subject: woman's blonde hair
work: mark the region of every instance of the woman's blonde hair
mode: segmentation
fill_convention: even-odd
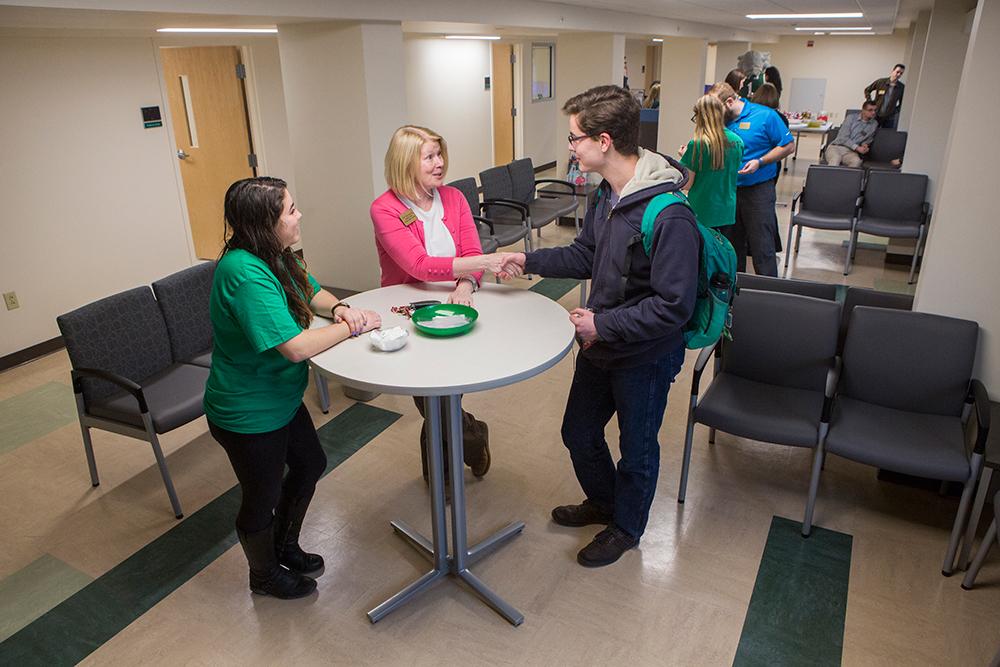
[[[385,157],[385,180],[392,191],[414,201],[420,196],[417,179],[422,146],[428,142],[435,142],[439,144],[443,161],[443,171],[447,174],[448,164],[448,153],[446,141],[435,132],[425,127],[406,125],[396,130],[391,139]]]
[[[729,143],[725,134],[724,117],[725,107],[718,97],[711,94],[707,94],[699,98],[693,108],[695,125],[694,145],[696,164],[700,157],[699,153],[703,150],[708,150],[711,157],[713,170],[721,169],[724,164],[725,150]]]

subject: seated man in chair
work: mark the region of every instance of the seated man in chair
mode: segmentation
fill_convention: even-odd
[[[875,102],[865,101],[859,114],[848,116],[841,127],[837,136],[825,149],[824,158],[826,164],[833,166],[861,167],[863,156],[868,153],[873,138],[878,128],[878,122],[875,118],[877,106]]]

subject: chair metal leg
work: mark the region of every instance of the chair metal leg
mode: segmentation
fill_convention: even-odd
[[[961,584],[961,587],[966,590],[970,590],[974,587],[975,580],[993,544],[997,539],[998,531],[997,519],[995,518],[992,522],[972,563],[965,575]]]
[[[685,503],[686,490],[688,479],[692,447],[694,424],[695,426],[694,413],[697,403],[697,395],[692,394],[690,398],[686,428],[684,449],[680,482],[678,496],[678,503]]]
[[[183,512],[173,485],[171,477],[149,414],[145,413],[143,416],[143,420],[149,440],[153,450],[172,508],[177,519],[183,518]]]
[[[708,443],[714,445],[715,443],[716,433],[716,429],[714,428],[710,428],[709,430],[709,434]]]
[[[320,373],[318,369],[314,369],[314,379],[316,386],[321,409],[324,414],[328,414],[330,407],[329,387],[326,378]]]
[[[819,434],[819,440],[814,453],[812,469],[808,497],[803,521],[802,534],[803,537],[809,537],[811,532],[813,516],[820,478],[825,458],[825,439],[829,426],[821,422]]]
[[[802,225],[799,225],[796,232],[795,245],[795,253],[799,253],[802,231]]]
[[[967,568],[969,563],[977,529],[991,482],[993,468],[984,465],[981,475],[975,499],[973,504],[961,550],[958,563],[958,568]]]
[[[787,272],[790,260],[791,253],[791,248],[787,248],[785,252],[784,263],[784,268],[785,272]],[[794,227],[794,223],[790,219],[788,227],[787,238],[790,244]],[[796,249],[797,252],[797,246]]]
[[[845,260],[844,275],[849,275],[852,266],[857,240],[857,232],[853,229],[850,236],[849,244],[847,252],[847,256]]]
[[[913,284],[916,267],[922,247],[925,233],[925,225],[921,225],[919,230],[918,239],[914,249],[913,258],[911,262],[911,267],[908,279],[908,284]]]
[[[971,474],[965,483],[959,506],[953,526],[946,555],[942,568],[942,574],[947,577],[952,574],[956,555],[971,503],[974,486],[979,477],[982,468],[983,456],[974,452],[970,461]]]
[[[84,424],[83,418],[86,413],[86,410],[82,393],[75,393],[75,397],[82,437],[91,478],[92,486],[99,486],[100,482],[99,480],[89,427]]]

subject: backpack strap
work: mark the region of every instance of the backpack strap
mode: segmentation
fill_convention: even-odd
[[[641,224],[641,230],[643,247],[648,257],[651,253],[656,219],[662,211],[672,205],[681,204],[690,208],[690,205],[686,196],[680,192],[668,192],[655,196],[649,203],[644,212]]]

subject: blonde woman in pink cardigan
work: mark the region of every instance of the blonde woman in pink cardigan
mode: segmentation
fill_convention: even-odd
[[[389,189],[372,203],[370,211],[381,270],[381,285],[386,286],[404,283],[454,281],[455,287],[448,297],[450,303],[472,306],[484,270],[499,272],[502,267],[496,255],[483,255],[477,229],[466,199],[458,189],[443,185],[448,163],[447,144],[441,136],[425,127],[404,126],[394,132],[385,157],[385,176]],[[463,410],[464,460],[476,477],[483,477],[491,466],[487,425]],[[420,437],[424,480],[428,477],[427,456],[427,426],[425,422]],[[424,417],[423,397],[413,397],[418,409]],[[447,431],[442,421],[442,434]]]

